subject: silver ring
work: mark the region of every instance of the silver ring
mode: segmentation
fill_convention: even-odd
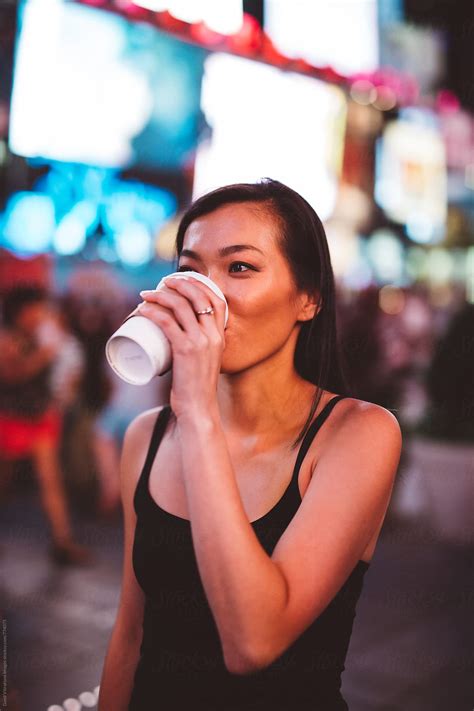
[[[199,310],[195,312],[197,314],[195,315],[214,314],[214,309],[211,307],[209,307],[203,310]]]

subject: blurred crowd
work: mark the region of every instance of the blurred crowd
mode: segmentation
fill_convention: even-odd
[[[70,513],[71,506],[87,515],[108,520],[120,516],[119,465],[121,446],[126,427],[137,414],[166,400],[166,384],[159,377],[146,386],[130,386],[115,375],[105,360],[105,342],[136,304],[135,296],[126,293],[110,275],[88,270],[75,273],[62,293],[50,293],[45,287],[19,284],[2,295],[0,339],[0,498],[5,499],[26,481],[34,482],[51,532],[51,556],[57,563],[82,563],[90,560],[90,552],[75,542]],[[390,289],[372,286],[356,293],[338,288],[339,334],[352,396],[379,404],[395,412],[405,433],[461,442],[474,441],[474,339],[473,335],[474,305],[465,301],[461,293],[447,305],[435,306],[424,288]]]
[[[339,299],[340,320],[339,331],[353,397],[377,403],[393,411],[399,420],[405,436],[416,435],[444,441],[474,443],[474,304],[467,302],[463,288],[452,289],[450,301],[438,300],[424,285],[415,285],[405,289],[371,286],[345,298],[341,293]]]

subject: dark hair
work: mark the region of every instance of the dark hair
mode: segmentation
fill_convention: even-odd
[[[266,178],[257,183],[240,183],[221,187],[197,199],[185,212],[179,224],[176,241],[176,250],[178,258],[183,247],[185,233],[190,224],[199,217],[206,215],[225,205],[237,203],[254,203],[257,209],[262,210],[275,221],[279,231],[281,248],[288,262],[296,285],[299,290],[311,293],[319,292],[319,310],[312,319],[302,324],[295,349],[294,364],[299,375],[317,386],[311,409],[304,426],[294,443],[294,448],[303,439],[313,419],[324,389],[347,395],[348,385],[343,369],[343,357],[337,337],[335,283],[325,231],[321,221],[315,211],[307,201],[295,191],[278,181]]]
[[[32,304],[41,303],[48,301],[49,297],[47,290],[39,286],[17,285],[7,292],[4,298],[2,311],[4,324],[8,327],[14,326],[22,310],[26,307]]]

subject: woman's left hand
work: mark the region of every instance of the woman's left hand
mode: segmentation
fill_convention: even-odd
[[[216,404],[216,394],[222,354],[225,344],[224,334],[225,304],[214,292],[201,282],[186,274],[185,277],[167,278],[165,282],[166,286],[155,291],[142,291],[140,294],[145,303],[138,307],[137,313],[148,318],[160,327],[170,342],[172,353],[172,384],[170,405],[177,418],[197,412],[209,412]],[[215,313],[205,314],[195,313],[212,307]]]

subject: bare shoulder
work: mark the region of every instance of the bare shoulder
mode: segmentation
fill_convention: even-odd
[[[146,410],[138,415],[131,421],[126,430],[122,448],[121,473],[122,487],[134,486],[137,482],[145,462],[146,456],[156,421],[159,414],[164,406],[160,406]]]
[[[397,441],[401,443],[401,429],[397,417],[388,409],[374,403],[353,398],[346,398],[349,402],[345,415],[341,421],[341,427],[344,427],[347,433],[351,429],[372,434],[392,440],[396,443]]]
[[[389,410],[374,403],[350,397],[344,397],[334,408],[321,429],[321,434],[314,438],[310,448],[310,459],[313,463],[312,470],[324,454],[331,451],[343,451],[356,453],[360,451],[366,441],[376,443],[385,447],[393,453],[394,458],[399,456],[402,444],[402,436],[399,423],[395,415]]]
[[[125,437],[128,441],[133,440],[134,442],[142,437],[146,437],[149,433],[151,435],[154,426],[157,418],[164,406],[158,406],[144,411],[137,415],[129,424],[125,433]]]
[[[395,415],[388,409],[375,403],[351,397],[344,397],[338,402],[330,419],[337,425],[336,430],[343,425],[347,427],[349,423],[358,427],[373,427],[377,422],[379,427],[386,427],[393,430],[400,431],[399,423]]]

